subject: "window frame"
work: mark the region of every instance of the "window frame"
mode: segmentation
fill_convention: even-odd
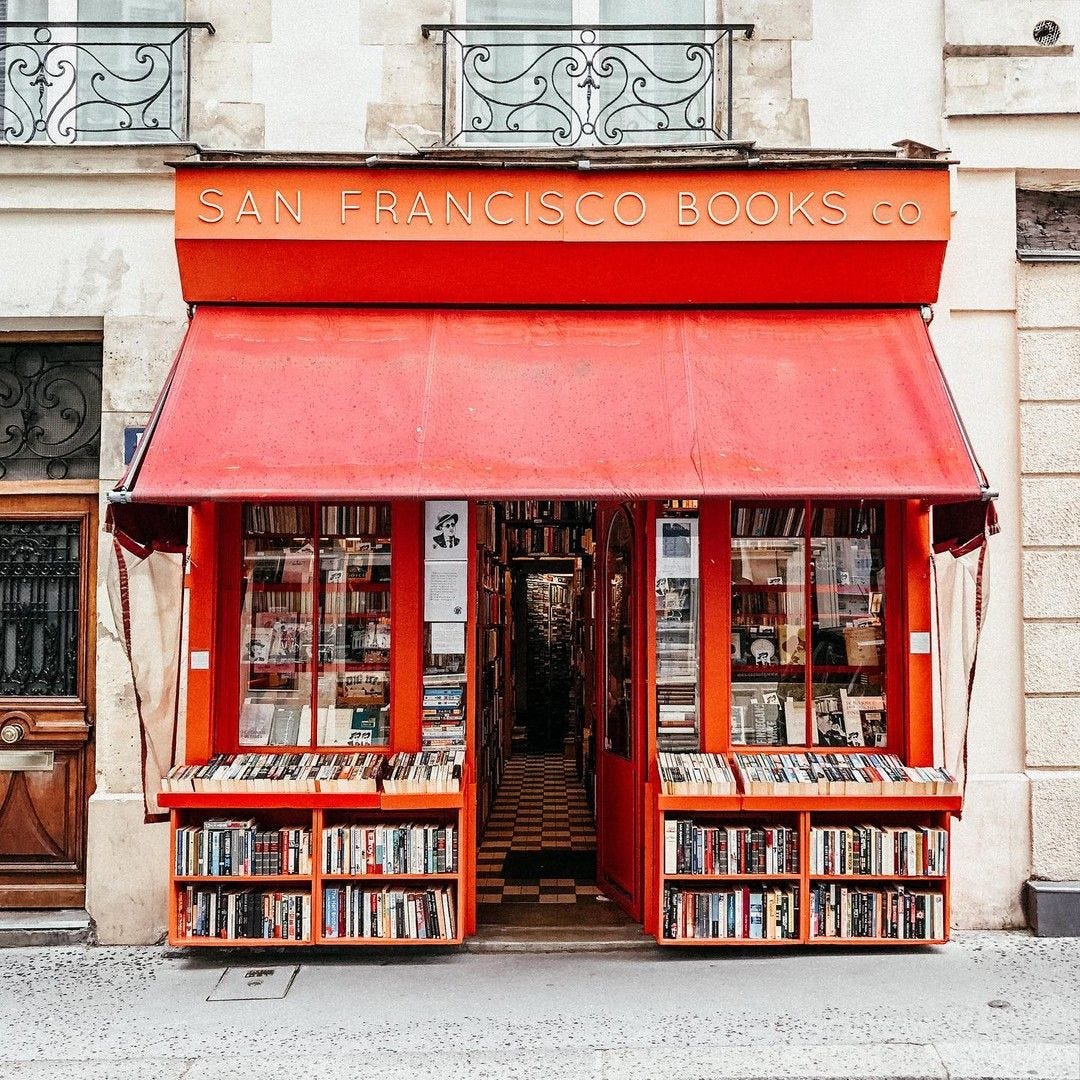
[[[390,644],[390,736],[388,745],[362,747],[316,744],[317,714],[311,715],[311,744],[295,746],[252,746],[239,744],[239,722],[242,699],[240,661],[243,565],[243,506],[253,503],[302,504],[312,508],[314,531],[318,531],[322,501],[253,499],[241,503],[210,504],[193,514],[192,557],[193,563],[207,544],[215,556],[192,574],[191,635],[190,651],[200,644],[195,621],[212,611],[209,639],[212,643],[207,685],[202,685],[201,672],[189,671],[187,759],[198,760],[204,740],[206,754],[273,753],[334,753],[369,752],[384,754],[420,750],[422,682],[422,578],[420,574],[422,503],[374,498],[335,499],[331,505],[378,503],[389,504],[391,517]],[[317,636],[319,608],[316,596],[312,613],[313,631]],[[200,710],[207,709],[205,734],[200,734]],[[313,696],[317,692],[316,665],[312,660]],[[312,590],[318,591],[317,570]]]
[[[932,757],[933,731],[928,670],[912,677],[913,658],[906,653],[910,629],[921,628],[923,619],[929,617],[929,573],[916,570],[923,545],[916,542],[925,530],[925,509],[918,502],[899,500],[872,500],[884,503],[885,611],[885,690],[888,706],[888,743],[875,751],[896,754],[908,764],[925,764]],[[731,521],[731,503],[751,500],[703,499],[699,501],[700,614],[701,626],[699,669],[699,750],[714,753],[866,753],[867,747],[831,747],[818,744],[771,746],[732,743],[731,736]],[[650,662],[648,696],[651,717],[648,726],[651,754],[658,751],[656,669]],[[810,503],[851,504],[860,500],[826,498],[796,501],[807,503],[807,531],[810,523]],[[648,528],[654,531],[656,518],[663,516],[663,501],[651,503]],[[655,650],[655,612],[648,611],[648,649]],[[650,559],[650,576],[655,578],[655,559]],[[759,500],[789,503],[794,500]]]

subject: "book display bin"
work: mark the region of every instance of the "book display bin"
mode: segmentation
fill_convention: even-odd
[[[463,941],[464,886],[471,863],[467,842],[467,806],[474,795],[469,784],[464,792],[405,794],[238,793],[234,792],[161,793],[159,802],[171,810],[171,825],[168,944],[187,947],[251,947],[459,945]],[[185,829],[197,830],[207,822],[255,827],[256,833],[270,835],[283,828],[309,835],[310,864],[299,863],[303,872],[266,874],[250,872],[265,869],[265,863],[237,859],[235,842],[228,864],[218,858],[209,865],[182,865],[177,858],[178,839],[185,840]],[[374,826],[395,827],[400,870],[390,862],[391,840],[379,851],[390,870],[326,872],[326,830],[366,826],[374,839]],[[444,847],[428,865],[446,865],[446,869],[423,869],[415,862],[425,848],[415,831],[427,828],[429,837],[454,837],[450,853]],[[244,896],[243,909],[249,913],[249,936],[233,935],[242,920],[227,899],[234,895]],[[207,869],[215,867],[241,873],[178,873],[178,869]],[[375,933],[357,933],[355,928],[375,925]],[[276,906],[285,913],[281,921],[271,917]],[[190,932],[201,915],[202,933]],[[210,918],[210,895],[214,897],[213,922]],[[412,840],[412,856],[402,852]],[[252,928],[250,910],[257,909]],[[202,905],[193,914],[193,901]],[[376,855],[373,842],[368,857]],[[337,915],[337,926],[328,924]]]
[[[944,944],[949,938],[949,848],[951,815],[959,808],[959,796],[688,796],[661,794],[650,784],[650,802],[655,814],[653,931],[660,946],[923,945]],[[756,838],[747,837],[742,860],[732,831],[718,843],[719,835],[730,830],[757,831]],[[779,858],[775,837],[777,830],[785,830],[787,860]],[[718,850],[729,857],[729,864],[719,864]],[[686,822],[699,830],[692,840]],[[887,873],[857,872],[885,868]],[[676,862],[681,842],[684,859]]]

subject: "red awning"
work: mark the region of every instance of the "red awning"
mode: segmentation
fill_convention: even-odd
[[[782,498],[823,495],[956,501],[981,497],[984,486],[918,310],[457,310],[201,307],[195,314],[170,382],[118,497],[144,502],[187,503],[203,500],[565,496],[583,498],[731,496]]]

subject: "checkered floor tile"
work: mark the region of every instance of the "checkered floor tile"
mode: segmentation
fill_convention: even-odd
[[[502,875],[504,860],[510,850],[537,851],[550,849],[595,850],[596,840],[592,816],[586,802],[584,789],[576,774],[574,763],[557,754],[518,754],[509,760],[477,856],[477,899],[479,903],[574,903],[594,901],[599,892],[593,882],[576,881],[571,878],[505,879]]]

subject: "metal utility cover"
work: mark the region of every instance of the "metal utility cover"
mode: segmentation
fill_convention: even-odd
[[[284,967],[273,967],[259,966],[226,968],[214,989],[208,997],[208,1001],[275,999],[285,998],[299,969],[296,965]]]

